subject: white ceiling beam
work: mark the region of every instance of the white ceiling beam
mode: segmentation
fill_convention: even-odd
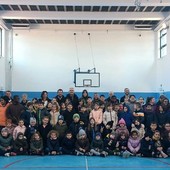
[[[99,0],[1,0],[0,3],[0,5],[4,4],[9,5],[70,5],[91,6],[134,6],[134,0]],[[161,0],[140,0],[141,2],[141,6],[168,6],[170,5],[170,1],[168,0],[163,0],[161,4]]]
[[[47,19],[51,20],[55,19],[72,20],[161,20],[167,17],[170,13],[168,12],[156,12],[152,13],[148,12],[106,12],[61,12],[37,11],[0,11],[0,19]]]

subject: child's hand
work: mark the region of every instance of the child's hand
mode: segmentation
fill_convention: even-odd
[[[52,155],[56,155],[56,151],[52,151],[51,153]]]
[[[21,146],[20,151],[23,151],[23,148]]]

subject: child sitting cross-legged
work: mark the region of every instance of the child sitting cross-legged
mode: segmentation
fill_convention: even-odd
[[[52,130],[48,133],[47,138],[48,136],[47,141],[47,145],[46,152],[48,152],[48,155],[57,155],[61,154],[60,149],[58,136],[58,132],[54,130]]]
[[[14,152],[13,152],[10,154],[14,156],[17,155],[27,155],[28,153],[28,145],[27,140],[23,133],[19,132],[16,139],[14,140],[13,149]]]
[[[75,148],[76,155],[89,155],[90,145],[90,144],[85,131],[82,129],[80,129],[78,134],[77,134],[76,149]]]
[[[39,133],[40,132],[35,132],[32,136],[30,142],[30,155],[44,155],[43,146],[43,142],[42,138]]]
[[[73,136],[71,131],[67,131],[66,134],[61,143],[62,149],[62,153],[65,154],[74,155],[75,153],[75,140]]]
[[[92,141],[91,146],[91,150],[90,151],[91,155],[93,155],[105,157],[109,154],[102,149],[104,149],[104,145],[103,141],[101,137],[101,133],[99,132],[98,131],[95,135],[95,139]]]

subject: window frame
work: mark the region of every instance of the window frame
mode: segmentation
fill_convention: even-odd
[[[167,55],[167,28],[162,28],[159,32],[160,35],[159,40],[159,47],[160,49],[159,58],[162,58]],[[162,46],[162,41],[164,37],[166,41]],[[165,50],[166,50],[166,54],[164,55],[162,55],[162,51]],[[164,34],[163,31],[166,31]]]

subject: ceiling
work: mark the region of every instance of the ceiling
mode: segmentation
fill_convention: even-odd
[[[152,29],[156,28],[159,24],[166,20],[169,20],[170,16],[170,0],[107,0],[47,0],[0,0],[0,16],[1,24],[6,27],[10,29],[12,25],[20,27],[21,26],[26,26],[55,25],[86,25],[93,26],[91,25],[104,26],[102,25],[109,26],[123,25],[130,26],[139,25],[143,27],[148,26]]]

